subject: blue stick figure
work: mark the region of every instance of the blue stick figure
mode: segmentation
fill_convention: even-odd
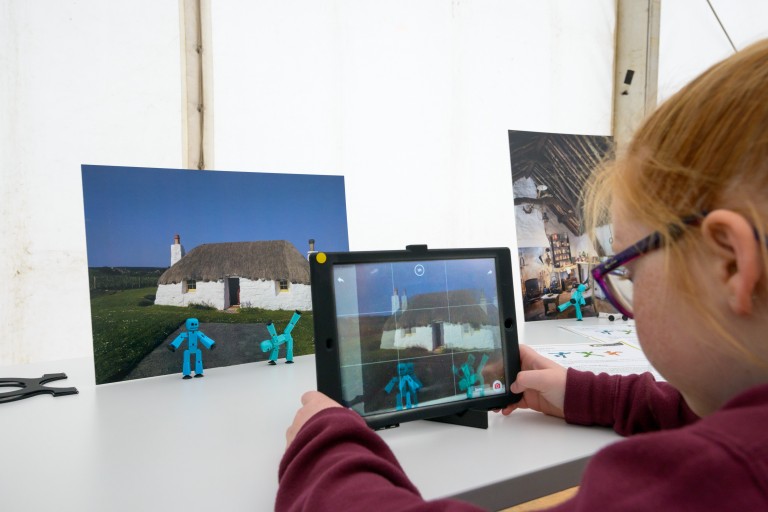
[[[468,398],[472,398],[474,390],[479,390],[479,396],[484,396],[484,380],[482,375],[482,371],[489,358],[485,353],[476,369],[474,366],[475,358],[474,354],[469,354],[465,363],[461,366],[460,370],[453,366],[452,369],[454,374],[461,377],[459,381],[459,389],[466,392]]]
[[[571,306],[575,308],[577,320],[580,321],[582,320],[581,306],[585,305],[586,303],[582,293],[586,290],[586,286],[583,284],[579,284],[576,289],[572,294],[571,299],[567,302],[563,303],[562,305],[558,306],[558,310],[561,312]]]
[[[187,332],[180,333],[168,347],[172,352],[176,351],[186,338],[188,342],[188,348],[184,351],[183,370],[183,379],[190,379],[190,357],[193,352],[195,355],[195,378],[203,377],[203,371],[202,352],[197,346],[198,341],[209,350],[213,350],[216,346],[214,341],[199,330],[199,321],[195,318],[187,318],[186,325]]]
[[[413,362],[400,362],[397,366],[398,375],[392,378],[386,386],[385,391],[388,395],[392,390],[396,383],[398,387],[396,410],[403,410],[403,396],[406,400],[405,408],[408,409],[418,406],[418,399],[416,393],[423,385],[415,374]]]
[[[266,325],[267,329],[272,339],[262,341],[260,345],[263,352],[271,351],[268,364],[271,365],[276,365],[276,361],[278,357],[279,348],[282,344],[286,344],[286,364],[293,364],[293,340],[291,333],[301,316],[300,312],[296,310],[288,324],[284,330],[283,334],[278,335],[271,319]]]

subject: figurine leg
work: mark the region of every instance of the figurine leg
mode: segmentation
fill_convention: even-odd
[[[269,362],[270,365],[275,365],[278,357],[279,349],[279,345],[276,345],[270,353]]]
[[[187,379],[191,378],[190,373],[190,352],[188,349],[184,351],[183,358],[183,379]]]
[[[579,305],[575,305],[576,314],[577,318],[578,321],[582,321],[582,315],[581,310]]]
[[[286,344],[286,364],[293,364],[293,343],[292,339],[289,339]]]
[[[403,404],[402,395],[403,394],[399,393],[397,395],[397,401],[396,410],[402,410],[403,408]]]
[[[204,370],[203,369],[202,353],[200,349],[195,350],[195,377],[203,377]]]

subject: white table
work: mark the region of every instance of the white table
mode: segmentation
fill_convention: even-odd
[[[45,395],[0,405],[0,509],[11,511],[77,511],[218,510],[235,511],[272,510],[277,489],[277,467],[284,449],[284,431],[293,419],[302,392],[315,388],[314,356],[301,356],[294,365],[257,363],[207,370],[204,379],[181,380],[180,374],[95,387],[92,360],[82,359],[0,368],[0,377],[40,377],[45,373],[67,373],[68,379],[49,383],[54,387],[78,387],[79,395],[56,397]],[[425,498],[457,496],[494,510],[576,485],[587,458],[619,437],[607,429],[578,427],[531,411],[519,411],[508,417],[491,413],[487,430],[423,421],[405,423],[398,428],[380,432]],[[555,327],[566,320],[530,323],[522,328],[522,339],[530,343],[584,341],[582,337]],[[589,322],[604,322],[608,320],[584,319]]]

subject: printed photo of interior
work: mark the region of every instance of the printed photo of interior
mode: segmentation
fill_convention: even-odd
[[[593,285],[590,270],[605,256],[611,254],[611,227],[607,226],[599,233],[596,245],[584,231],[579,203],[582,189],[591,169],[598,165],[608,153],[611,143],[610,137],[517,131],[509,131],[510,152],[521,282],[519,287],[526,321],[597,316],[599,311],[615,312]]]

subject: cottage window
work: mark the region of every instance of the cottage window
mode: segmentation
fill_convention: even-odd
[[[184,282],[183,289],[183,293],[192,293],[196,292],[196,280],[187,280]]]
[[[287,292],[289,287],[288,282],[287,280],[279,280],[278,287],[278,291],[281,292]]]

